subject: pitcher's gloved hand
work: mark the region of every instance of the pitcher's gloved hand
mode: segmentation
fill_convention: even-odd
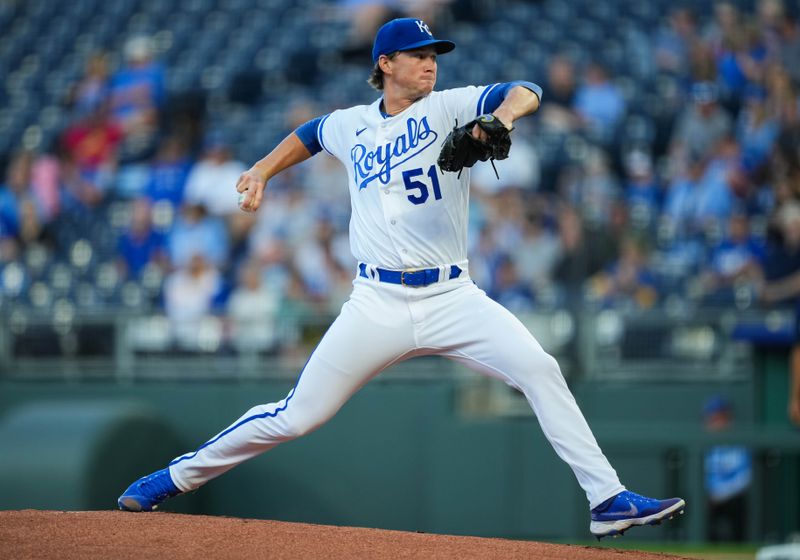
[[[460,172],[466,167],[471,167],[478,161],[507,159],[511,145],[510,131],[496,116],[489,114],[480,116],[461,127],[456,125],[446,138],[439,155],[438,164],[443,171]],[[472,130],[477,124],[486,134],[486,140],[482,141],[472,136]]]

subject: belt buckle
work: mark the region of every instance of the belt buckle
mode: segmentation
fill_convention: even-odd
[[[400,279],[401,281],[401,285],[407,287],[414,287],[414,286],[406,284],[405,282],[405,278],[404,277],[406,273],[411,273],[416,272],[421,269],[412,269],[410,270],[405,270],[401,271]]]

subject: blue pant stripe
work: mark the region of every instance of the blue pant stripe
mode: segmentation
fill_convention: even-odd
[[[203,449],[213,444],[243,425],[255,420],[270,417],[275,417],[281,412],[285,411],[288,406],[289,402],[294,395],[298,384],[314,352],[312,352],[302,370],[294,387],[287,397],[283,407],[279,407],[274,411],[251,416],[243,420],[227,429],[214,438],[201,445],[196,451],[191,454],[180,457],[169,463],[169,467],[186,460],[194,458]]]

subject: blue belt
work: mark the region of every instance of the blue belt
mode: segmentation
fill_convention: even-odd
[[[376,267],[377,279],[382,282],[414,287],[423,287],[438,282],[440,270],[439,268],[422,269],[402,271],[394,270],[389,270]],[[462,269],[455,265],[450,265],[449,279],[457,278],[462,274]],[[367,271],[367,265],[364,263],[359,263],[359,275],[365,278],[369,278]]]

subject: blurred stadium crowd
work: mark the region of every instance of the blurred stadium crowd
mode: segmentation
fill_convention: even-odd
[[[377,94],[367,86],[373,33],[383,21],[399,14],[426,18],[437,36],[455,41],[458,49],[439,59],[439,89],[517,79],[535,81],[545,89],[541,111],[517,125],[511,159],[498,163],[499,181],[489,167],[473,169],[469,270],[477,284],[514,312],[603,305],[625,309],[747,307],[793,301],[800,293],[800,4],[784,0],[697,2],[439,0],[435,2],[286,0],[73,0],[65,3],[31,0],[0,2],[0,69],[6,80],[0,95],[0,148],[6,169],[0,193],[0,292],[5,313],[165,312],[175,346],[196,348],[199,322],[209,316],[223,317],[224,338],[249,349],[268,350],[281,343],[277,326],[288,317],[331,316],[346,298],[356,270],[347,239],[349,207],[344,169],[323,153],[271,181],[264,206],[255,216],[238,211],[235,185],[239,174],[302,122],[339,107],[372,101]]]

